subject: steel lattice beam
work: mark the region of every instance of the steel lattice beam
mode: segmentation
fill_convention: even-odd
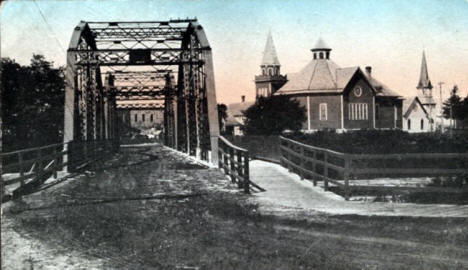
[[[164,109],[165,143],[188,153],[206,159],[211,151],[211,163],[217,164],[217,148],[219,131],[211,49],[201,26],[194,20],[170,20],[149,22],[81,22],[74,30],[67,55],[67,69],[66,108],[65,117],[65,142],[76,140],[88,140],[100,138],[109,139],[118,139],[117,109]],[[104,86],[101,81],[101,68],[111,69],[115,71],[107,73]],[[112,66],[118,66],[124,69],[135,66],[139,71],[116,71]],[[170,72],[177,72],[176,81]],[[157,66],[167,66],[161,69]]]

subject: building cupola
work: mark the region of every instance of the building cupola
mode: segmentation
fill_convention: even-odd
[[[319,59],[325,60],[329,60],[330,58],[330,52],[332,49],[326,45],[322,38],[319,38],[317,42],[314,47],[310,50],[313,52],[313,59],[316,60],[321,60]]]

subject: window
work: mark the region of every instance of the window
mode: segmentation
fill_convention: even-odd
[[[268,95],[268,88],[258,88],[258,92],[257,95],[261,97],[267,97]]]
[[[320,52],[319,54],[319,58],[322,59],[323,59],[323,52]]]
[[[313,57],[314,60],[317,59],[317,53],[315,53],[314,52]]]
[[[423,130],[424,128],[424,119],[421,119],[421,121],[420,125],[421,125],[420,129]]]
[[[142,114],[142,120],[144,123],[145,119],[145,114]]]
[[[411,121],[409,118],[407,121],[408,130],[411,130]]]
[[[153,120],[153,114],[151,114],[150,117],[150,122],[153,122],[154,118]]]
[[[349,116],[348,116],[350,120],[368,120],[368,104],[366,103],[350,103],[349,106]]]
[[[329,56],[330,52],[326,52],[326,59],[329,59]]]
[[[268,71],[269,76],[272,76],[273,75],[273,71],[272,68],[269,68]]]
[[[326,121],[327,119],[327,104],[325,103],[320,103],[319,108],[319,119],[322,121]]]
[[[264,68],[262,68],[262,75],[266,75],[266,69]]]
[[[138,118],[138,116],[136,113],[134,116],[134,122],[137,122]]]
[[[376,104],[375,111],[375,117],[377,121],[380,117],[380,108],[379,104]]]

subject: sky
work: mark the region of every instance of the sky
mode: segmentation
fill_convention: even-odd
[[[74,28],[80,21],[98,21],[167,20],[173,18],[196,18],[203,27],[212,47],[217,97],[218,102],[226,103],[239,102],[244,94],[249,101],[255,98],[254,76],[260,74],[260,63],[269,30],[272,34],[283,74],[299,72],[312,58],[310,50],[320,36],[332,48],[331,59],[341,67],[358,66],[373,66],[373,76],[403,96],[413,96],[417,94],[416,86],[418,82],[423,49],[426,53],[430,79],[437,88],[433,95],[439,99],[438,82],[445,82],[443,89],[445,98],[454,84],[458,85],[462,96],[468,95],[468,0],[392,0],[368,1],[358,0],[351,1],[339,0],[274,0],[252,1],[224,0],[209,1],[189,0],[148,0],[112,1],[72,0],[51,1],[47,0],[25,1],[3,1],[0,13],[0,34],[1,56],[14,59],[21,64],[29,64],[32,54],[42,54],[57,66],[65,65],[67,48]]]

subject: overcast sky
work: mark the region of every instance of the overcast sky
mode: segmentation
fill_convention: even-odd
[[[1,16],[1,56],[12,58],[22,64],[28,64],[33,53],[42,54],[57,65],[65,65],[67,49],[73,28],[82,20],[97,21],[166,20],[172,18],[196,17],[204,27],[213,51],[218,102],[228,103],[240,101],[240,95],[246,95],[249,100],[254,100],[254,76],[260,73],[259,65],[269,29],[271,29],[283,73],[296,73],[312,59],[310,50],[320,35],[332,49],[331,59],[341,67],[356,66],[363,68],[368,65],[373,66],[373,75],[391,88],[405,96],[415,95],[420,70],[422,51],[426,51],[430,79],[435,87],[439,81],[443,81],[446,94],[455,83],[459,85],[462,95],[468,94],[468,0],[355,1],[303,1],[297,0],[231,1],[134,1],[55,1],[42,0],[38,1],[9,1],[2,3]],[[438,88],[434,96],[439,97]]]

